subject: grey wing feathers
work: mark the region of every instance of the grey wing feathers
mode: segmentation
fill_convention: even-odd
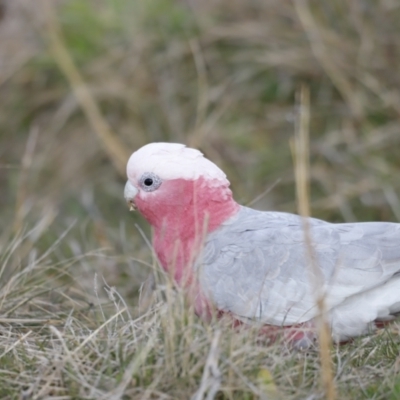
[[[315,282],[306,249],[302,221],[299,216],[284,213],[256,211],[242,206],[240,212],[207,238],[202,256],[198,259],[197,265],[200,281],[203,289],[219,309],[232,312],[241,319],[255,319],[263,323],[278,325],[291,325],[309,320],[317,315]],[[312,245],[316,260],[316,264],[321,271],[328,310],[339,305],[352,296],[365,292],[386,282],[400,271],[400,224],[384,223],[332,224],[320,220],[310,219]]]

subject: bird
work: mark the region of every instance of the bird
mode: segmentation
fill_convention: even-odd
[[[275,211],[259,211],[239,204],[234,200],[228,179],[223,171],[200,152],[183,144],[158,142],[145,145],[132,154],[127,164],[127,180],[124,191],[124,197],[131,210],[138,210],[153,228],[153,247],[160,264],[188,294],[197,315],[209,321],[213,315],[229,315],[236,324],[260,326],[272,332],[279,328],[291,333],[291,339],[301,344],[317,341],[316,322],[321,315],[317,293],[324,293],[324,314],[334,342],[345,342],[374,331],[381,325],[393,320],[400,311],[400,224],[391,222],[332,223],[307,216],[308,236],[312,254],[308,251],[304,217],[294,214]]]

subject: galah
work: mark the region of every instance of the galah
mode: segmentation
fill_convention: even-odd
[[[320,312],[317,293],[324,293],[325,313],[334,341],[346,341],[353,337],[369,333],[381,324],[391,320],[400,312],[400,224],[384,222],[341,223],[335,224],[312,218],[307,219],[309,238],[307,243],[304,219],[297,215],[281,212],[262,212],[240,205],[233,199],[230,184],[222,170],[203,156],[201,152],[181,144],[167,143],[150,143],[133,153],[127,164],[127,181],[124,194],[129,205],[140,212],[154,229],[153,247],[160,263],[188,293],[197,314],[209,318],[214,309],[219,315],[228,314],[241,324],[259,324],[266,327],[314,327]],[[315,333],[307,333],[307,339],[314,338]],[[305,335],[296,336],[296,340],[303,340]],[[312,248],[312,258],[306,243]]]

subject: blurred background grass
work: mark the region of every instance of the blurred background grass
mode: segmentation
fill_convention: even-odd
[[[309,85],[311,92],[312,209],[314,216],[334,221],[375,220],[397,220],[400,214],[397,198],[398,193],[400,88],[400,8],[396,1],[283,2],[279,1],[191,1],[153,0],[130,2],[123,0],[69,1],[57,2],[57,14],[66,46],[103,115],[128,155],[140,146],[153,141],[183,142],[198,147],[227,172],[237,200],[245,205],[279,179],[279,184],[253,206],[262,209],[296,211],[292,161],[288,143],[293,134],[296,111],[294,99],[300,82]],[[132,225],[138,215],[128,215],[122,197],[124,177],[118,173],[80,107],[66,79],[49,50],[48,25],[42,2],[3,1],[1,22],[0,119],[1,145],[1,220],[5,227],[13,224],[17,206],[26,226],[50,209],[54,211],[57,220],[50,231],[75,218],[91,226],[97,221],[106,236],[122,223]],[[24,153],[29,165],[23,170]]]
[[[284,1],[196,1],[150,0],[133,2],[122,0],[70,0],[55,2],[3,1],[0,28],[0,141],[1,220],[3,235],[10,235],[21,229],[29,230],[40,221],[44,221],[35,245],[45,249],[75,221],[72,231],[59,250],[71,255],[69,240],[83,252],[103,247],[112,255],[129,256],[150,261],[150,251],[135,226],[136,221],[148,236],[148,226],[138,214],[128,214],[122,195],[125,178],[115,167],[104,142],[89,122],[52,51],[51,42],[52,24],[59,22],[62,40],[81,75],[90,93],[127,156],[140,146],[153,141],[182,142],[199,148],[228,174],[237,201],[245,205],[280,180],[273,190],[252,205],[260,209],[296,212],[294,176],[289,141],[293,136],[296,114],[295,97],[300,84],[305,83],[311,90],[311,203],[313,216],[333,221],[378,220],[397,221],[400,217],[399,143],[400,91],[400,7],[396,1]],[[134,296],[145,275],[135,262],[126,263],[126,256],[116,261],[100,261],[97,269],[110,283],[129,287],[129,294]],[[55,16],[48,13],[49,3],[56,6]],[[93,271],[89,270],[87,286],[91,287]]]
[[[139,287],[151,273],[152,255],[135,222],[149,238],[148,224],[136,213],[129,213],[122,197],[125,178],[117,168],[108,148],[83,110],[69,82],[52,49],[51,34],[60,25],[60,37],[119,146],[127,156],[139,147],[153,141],[182,142],[200,149],[228,174],[237,201],[246,205],[278,181],[271,191],[253,204],[257,209],[296,212],[294,173],[289,141],[293,136],[296,117],[295,97],[301,84],[307,84],[311,94],[311,206],[313,216],[333,221],[400,220],[400,182],[398,175],[400,164],[400,5],[396,0],[310,1],[168,0],[67,0],[54,2],[22,0],[0,0],[0,213],[2,253],[5,260],[15,237],[25,234],[27,245],[14,252],[1,277],[3,282],[29,261],[33,251],[40,255],[52,247],[50,258],[53,266],[41,279],[45,282],[51,276],[49,287],[60,286],[88,302],[97,295],[93,281],[95,272],[120,292],[132,307],[136,306]],[[62,273],[55,265],[74,259]],[[53,16],[45,11],[50,4],[56,8]],[[84,254],[93,255],[95,262],[87,262]],[[53,244],[61,237],[60,243],[53,249]]]

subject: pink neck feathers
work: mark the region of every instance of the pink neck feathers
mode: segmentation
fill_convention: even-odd
[[[223,222],[235,214],[239,209],[239,205],[233,200],[231,191],[228,187],[228,183],[222,185],[221,182],[206,180],[202,177],[196,180],[189,180],[177,179],[164,182],[153,196],[147,196],[143,199],[139,198],[135,202],[139,210],[154,228],[154,247],[158,257],[164,269],[172,273],[175,279],[184,285],[191,281],[191,265],[201,249],[206,235],[216,229]]]

